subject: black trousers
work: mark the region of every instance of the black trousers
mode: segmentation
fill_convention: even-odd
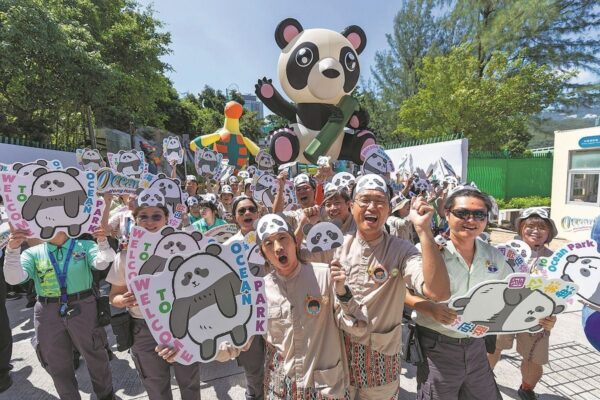
[[[12,349],[13,345],[12,338],[12,334],[6,308],[6,284],[2,268],[0,268],[0,376],[7,374],[10,370],[10,362],[12,355]],[[3,256],[0,260],[0,265],[3,265]]]

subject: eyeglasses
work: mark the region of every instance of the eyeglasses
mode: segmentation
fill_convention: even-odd
[[[530,233],[536,230],[539,232],[547,232],[550,230],[547,228],[548,227],[535,225],[536,226],[525,226],[524,229],[527,233]]]
[[[248,211],[251,213],[255,213],[257,212],[257,208],[253,206],[249,206],[251,207],[242,207],[237,209],[238,216],[239,215],[243,215]]]
[[[140,215],[138,215],[137,220],[143,222],[150,220],[157,222],[161,221],[164,217],[164,214],[154,214],[150,215],[142,214]]]
[[[387,200],[385,200],[381,198],[360,198],[355,200],[359,207],[362,208],[366,208],[371,204],[378,208],[382,208],[383,207],[387,204]]]
[[[449,212],[456,217],[462,220],[468,220],[470,215],[475,221],[482,221],[487,219],[488,215],[487,210],[477,210],[459,209],[454,210],[450,210]]]

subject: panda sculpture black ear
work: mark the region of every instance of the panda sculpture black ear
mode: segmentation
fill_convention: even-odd
[[[352,25],[345,28],[341,33],[344,36],[349,40],[355,50],[357,54],[361,54],[364,49],[365,49],[367,41],[366,35],[364,31],[358,25]]]
[[[301,25],[296,19],[292,18],[287,18],[279,23],[275,31],[275,40],[278,46],[283,49],[297,36],[303,31],[303,27]]]

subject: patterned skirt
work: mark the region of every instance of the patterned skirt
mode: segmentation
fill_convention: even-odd
[[[367,388],[381,386],[391,383],[399,379],[401,370],[401,356],[398,354],[391,356],[380,353],[367,346],[357,343],[351,341],[349,335],[344,335],[345,348],[348,359],[350,372],[350,385],[357,388]]]
[[[350,400],[350,395],[348,389],[343,397],[339,398],[321,394],[317,389],[298,387],[295,380],[284,373],[284,364],[280,353],[271,345],[267,343],[266,346],[264,392],[266,400]]]

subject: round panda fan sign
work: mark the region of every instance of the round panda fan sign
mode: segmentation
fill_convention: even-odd
[[[513,273],[503,280],[492,280],[483,282],[470,289],[466,294],[454,297],[449,301],[448,306],[457,311],[458,316],[454,323],[445,327],[472,337],[479,337],[495,334],[527,332],[532,333],[542,330],[539,320],[565,311],[567,300],[575,296],[577,291],[577,285],[560,279],[548,279],[544,277],[520,273]]]
[[[9,221],[16,229],[28,230],[31,237],[48,240],[54,237],[57,232],[64,232],[71,237],[76,237],[86,233],[92,233],[100,226],[104,204],[103,200],[96,195],[96,174],[92,171],[83,171],[76,168],[58,169],[50,169],[44,165],[35,164],[35,166],[19,168],[17,172],[0,172],[0,192],[3,197]]]
[[[247,262],[248,246],[241,241],[235,241],[227,246],[216,243],[198,241],[193,236],[180,232],[161,232],[159,237],[146,231],[134,229],[127,256],[127,265],[145,272],[138,275],[131,271],[127,274],[131,289],[154,338],[158,343],[179,349],[176,362],[187,365],[197,362],[208,362],[214,359],[221,343],[226,342],[236,347],[243,347],[252,336],[266,333],[267,305],[264,290],[264,281],[250,273]],[[181,244],[188,243],[184,252],[165,249],[175,240]],[[154,251],[152,256],[146,249]],[[146,275],[145,271],[155,271]],[[155,244],[150,244],[151,239]]]

